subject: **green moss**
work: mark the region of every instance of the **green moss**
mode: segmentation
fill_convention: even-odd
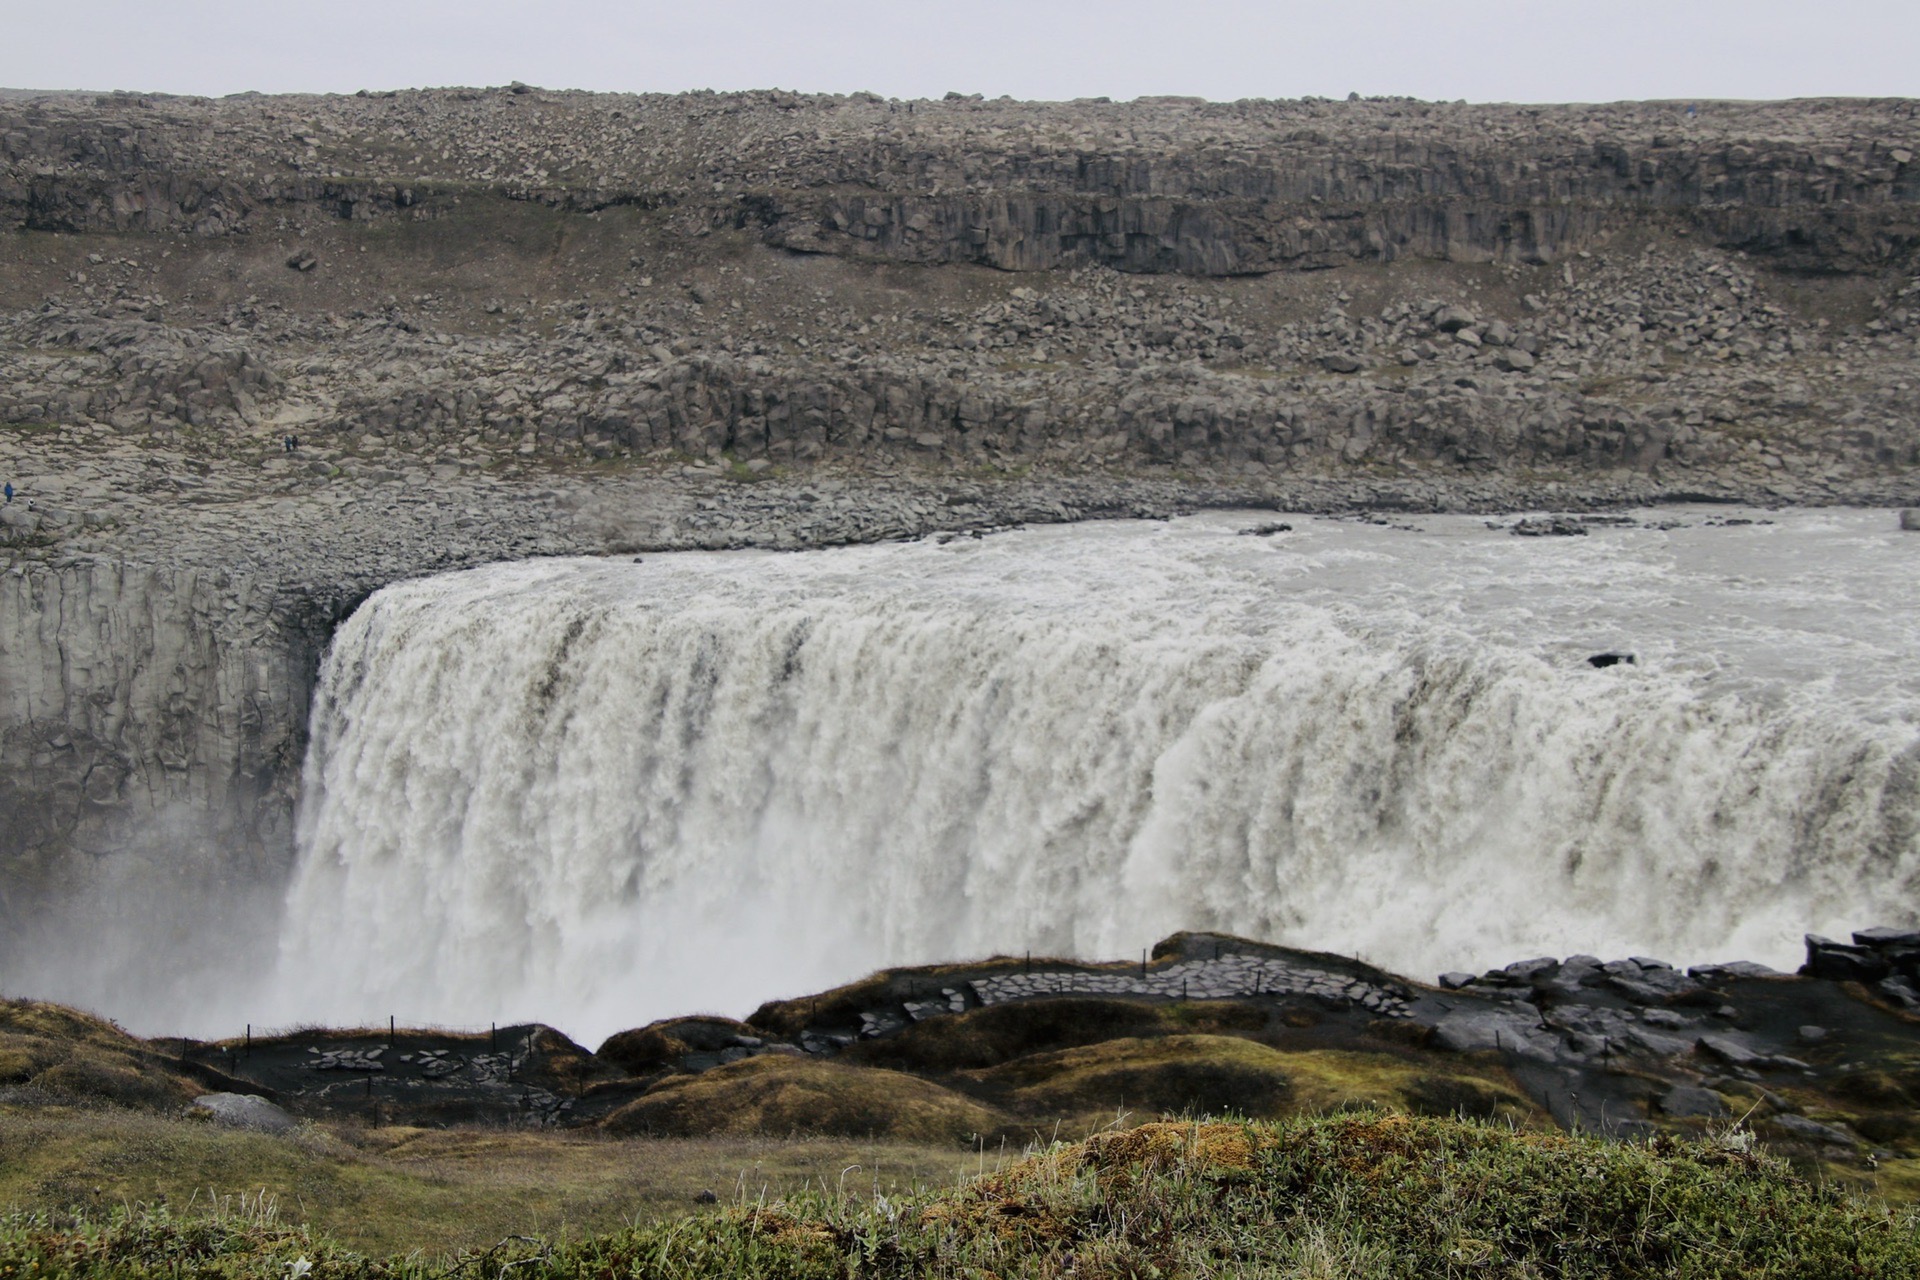
[[[199,1090],[151,1048],[108,1021],[62,1006],[30,1000],[0,1000],[0,1084],[26,1087],[39,1099],[55,1102],[167,1108],[183,1105]]]
[[[977,1102],[931,1082],[900,1073],[784,1055],[761,1055],[697,1075],[668,1078],[606,1119],[605,1130],[616,1135],[701,1136],[728,1135],[878,1137],[927,1142],[967,1142],[998,1127],[1004,1118]]]
[[[1840,1280],[1905,1280],[1920,1272],[1920,1224],[1806,1182],[1769,1158],[1706,1143],[1619,1144],[1439,1119],[1353,1114],[1274,1125],[1150,1125],[1059,1148],[949,1191],[908,1197],[841,1195],[839,1187],[681,1222],[562,1242],[510,1238],[453,1265],[522,1280],[700,1279],[707,1277],[979,1277],[1148,1276],[1559,1277],[1565,1280]],[[297,1271],[323,1279],[428,1276],[446,1267],[423,1255],[372,1261],[261,1214],[184,1219],[163,1213],[118,1213],[99,1221],[62,1222],[32,1216],[0,1220],[0,1277],[146,1276],[286,1277]]]
[[[1443,1074],[1391,1054],[1336,1050],[1286,1051],[1239,1037],[1212,1035],[1170,1035],[1151,1038],[1124,1038],[1062,1051],[1033,1054],[985,1071],[966,1073],[987,1098],[1026,1114],[1084,1116],[1129,1110],[1150,1115],[1239,1115],[1266,1118],[1366,1107],[1445,1115],[1461,1113],[1531,1124],[1539,1119],[1536,1109],[1506,1083],[1468,1075]]]

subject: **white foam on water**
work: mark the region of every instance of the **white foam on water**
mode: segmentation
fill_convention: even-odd
[[[1744,527],[1707,527],[1732,512],[1683,510],[1686,529],[1596,528],[1589,538],[1518,539],[1469,517],[1421,518],[1419,533],[1306,517],[1273,539],[1236,535],[1265,514],[1041,528],[990,537],[789,554],[701,553],[508,564],[388,587],[343,624],[321,674],[277,979],[277,1016],[321,1021],[542,1019],[588,1039],[670,1013],[747,1010],[886,965],[1012,952],[1121,957],[1178,928],[1208,928],[1353,954],[1413,975],[1574,951],[1797,964],[1801,933],[1915,920],[1920,869],[1920,543],[1883,512],[1790,512]],[[1631,650],[1638,663],[1594,670],[1587,654]]]

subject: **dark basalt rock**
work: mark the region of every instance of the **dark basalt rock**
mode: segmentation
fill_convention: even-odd
[[[1589,531],[1583,522],[1568,516],[1553,516],[1519,520],[1511,529],[1512,535],[1526,537],[1555,536],[1587,536]]]
[[[1872,948],[1883,951],[1910,950],[1920,951],[1920,930],[1910,929],[1900,929],[1881,926],[1852,932],[1851,937],[1856,946]]]
[[[1680,970],[1654,958],[1536,957],[1482,973],[1448,972],[1435,987],[1418,987],[1351,958],[1196,932],[1169,937],[1138,963],[1108,964],[1012,959],[889,971],[821,995],[769,1003],[744,1023],[718,1017],[682,1017],[613,1036],[593,1055],[546,1027],[522,1026],[479,1035],[303,1031],[267,1040],[200,1046],[144,1042],[156,1059],[202,1070],[218,1064],[227,1092],[272,1093],[292,1117],[429,1125],[459,1123],[592,1126],[657,1088],[774,1054],[957,1085],[1017,1127],[1041,1120],[1020,1091],[1053,1088],[1071,1065],[1151,1058],[1166,1088],[1206,1076],[1206,1054],[1314,1055],[1326,1050],[1384,1054],[1419,1064],[1419,1085],[1388,1105],[1512,1116],[1529,1107],[1562,1125],[1625,1140],[1714,1128],[1735,1117],[1812,1171],[1857,1170],[1865,1178],[1889,1160],[1920,1160],[1919,988],[1894,969],[1920,953],[1910,930],[1863,929],[1850,944],[1809,936],[1810,973],[1787,975],[1741,960]],[[1856,980],[1876,964],[1890,970],[1875,986]]]
[[[1723,1099],[1711,1090],[1699,1086],[1677,1085],[1659,1098],[1660,1109],[1664,1114],[1678,1118],[1719,1118],[1728,1114],[1728,1109]]]
[[[1808,957],[1800,972],[1805,976],[1837,981],[1875,983],[1889,976],[1893,968],[1888,959],[1871,947],[1847,945],[1819,935],[1809,934],[1806,938]]]

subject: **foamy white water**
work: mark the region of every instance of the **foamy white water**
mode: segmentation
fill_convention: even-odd
[[[1797,964],[1801,932],[1915,920],[1920,871],[1920,543],[1885,512],[1775,513],[1772,526],[1704,527],[1730,513],[1689,510],[1685,530],[1598,529],[1588,538],[1518,539],[1467,517],[1422,518],[1420,534],[1308,518],[1275,539],[1235,536],[1249,515],[1036,529],[993,537],[792,554],[708,553],[503,565],[391,587],[371,598],[337,634],[316,705],[275,1005],[279,1017],[334,1021],[544,1019],[587,1039],[667,1013],[750,1008],[886,965],[1012,951],[1119,957],[1179,928],[1209,928],[1348,953],[1415,975],[1571,951]],[[1639,665],[1593,670],[1584,658],[1606,648],[1635,651]]]

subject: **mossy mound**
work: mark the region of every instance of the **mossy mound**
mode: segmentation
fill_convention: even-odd
[[[1127,1037],[1069,1049],[1029,1055],[999,1067],[967,1075],[1023,1112],[1038,1114],[1079,1114],[1129,1110],[1151,1114],[1279,1116],[1295,1109],[1296,1091],[1286,1054],[1248,1040],[1222,1036],[1182,1035],[1147,1038]]]
[[[0,1000],[0,1099],[9,1093],[23,1101],[161,1108],[185,1106],[201,1089],[172,1069],[144,1043],[107,1021],[68,1007],[32,1000]]]
[[[939,1085],[906,1074],[771,1053],[751,1058],[696,1075],[670,1077],[608,1117],[603,1127],[612,1134],[685,1137],[728,1135],[876,1137],[929,1142],[966,1141],[997,1128],[1005,1119],[987,1107]]]
[[[1228,1114],[1271,1119],[1293,1114],[1370,1106],[1427,1114],[1502,1117],[1523,1122],[1535,1119],[1536,1111],[1517,1090],[1500,1081],[1469,1075],[1446,1075],[1391,1055],[1328,1050],[1288,1052],[1239,1037],[1211,1035],[1172,1035],[1147,1038],[1130,1037],[1022,1058],[995,1068],[963,1074],[988,1097],[1024,1114],[1088,1114],[1121,1111],[1198,1116]]]
[[[520,1076],[525,1082],[569,1094],[577,1093],[594,1081],[616,1076],[616,1071],[562,1033],[551,1027],[540,1025],[534,1028],[529,1038],[529,1056]]]
[[[662,1068],[685,1054],[720,1051],[742,1036],[757,1036],[755,1028],[733,1019],[709,1016],[663,1019],[641,1028],[619,1032],[607,1038],[596,1052],[597,1057],[633,1075],[644,1075]]]

